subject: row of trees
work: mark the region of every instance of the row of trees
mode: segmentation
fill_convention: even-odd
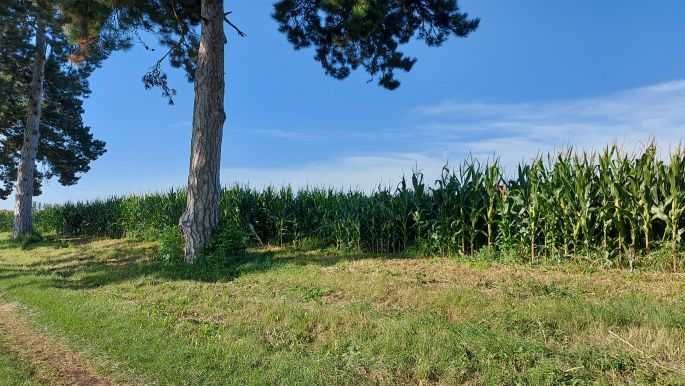
[[[94,139],[81,119],[82,101],[89,93],[87,77],[114,50],[129,48],[140,31],[150,33],[166,51],[143,77],[145,87],[159,87],[170,102],[174,93],[161,66],[166,58],[174,68],[181,68],[194,85],[195,97],[193,113],[191,151],[186,209],[178,222],[185,239],[185,255],[187,263],[193,263],[202,247],[208,244],[219,223],[221,135],[226,117],[224,110],[224,48],[227,41],[224,29],[225,23],[240,36],[246,36],[228,17],[231,12],[225,12],[223,0],[94,0],[11,0],[0,7],[0,26],[2,33],[0,80],[4,92],[0,94],[0,128],[3,132],[0,173],[4,183],[4,198],[11,192],[12,181],[17,180],[14,237],[32,232],[31,197],[40,192],[40,181],[57,175],[62,184],[74,184],[78,179],[78,173],[87,171],[89,163],[104,153],[104,143]],[[451,36],[466,37],[478,27],[479,20],[460,11],[456,0],[280,0],[275,3],[273,16],[279,28],[296,49],[312,47],[326,74],[342,80],[360,67],[376,78],[379,85],[391,90],[400,86],[394,71],[410,71],[416,60],[403,54],[398,48],[416,37],[430,46],[439,46]],[[47,166],[44,171],[36,171],[36,160]]]

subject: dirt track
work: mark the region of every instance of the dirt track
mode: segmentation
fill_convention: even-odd
[[[49,385],[95,385],[99,386],[114,385],[114,383],[96,373],[88,361],[78,355],[63,344],[34,329],[16,309],[21,306],[17,303],[7,303],[0,301],[0,344],[10,351],[16,354],[22,361],[26,363],[37,381]]]

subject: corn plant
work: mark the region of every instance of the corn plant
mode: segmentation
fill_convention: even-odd
[[[601,244],[607,260],[610,254],[609,234],[612,229],[614,218],[614,200],[612,199],[613,193],[613,171],[612,164],[614,155],[616,150],[616,146],[607,147],[598,155],[597,172],[597,188],[596,193],[598,203],[596,213],[597,226],[601,228]]]
[[[491,251],[494,238],[494,226],[496,222],[496,209],[501,203],[504,198],[504,187],[501,183],[501,172],[498,159],[495,159],[492,164],[485,166],[485,173],[483,177],[483,189],[485,193],[485,198],[484,219],[487,229],[486,235],[487,239],[487,246]]]
[[[670,156],[670,163],[667,165],[659,164],[658,174],[661,178],[660,191],[662,200],[656,204],[652,206],[651,211],[653,218],[662,221],[665,225],[664,239],[670,238],[673,272],[677,271],[677,259],[679,248],[685,228],[681,227],[683,216],[685,209],[685,181],[683,176],[685,176],[685,152],[680,145]]]

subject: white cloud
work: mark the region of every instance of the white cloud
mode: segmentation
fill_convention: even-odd
[[[513,165],[522,160],[531,158],[539,151],[544,153],[570,145],[577,149],[597,149],[616,141],[628,150],[637,149],[653,136],[664,153],[679,143],[685,134],[685,81],[674,81],[604,96],[575,100],[514,104],[463,103],[451,101],[442,102],[433,106],[423,106],[413,109],[413,114],[428,121],[424,126],[435,144],[444,152],[454,155],[465,155],[470,151],[478,157],[497,153],[505,164]]]
[[[262,188],[269,185],[280,186],[289,184],[295,188],[310,186],[340,188],[344,189],[353,188],[358,188],[370,191],[379,185],[395,187],[402,175],[411,175],[412,171],[417,169],[426,171],[429,176],[434,171],[440,171],[444,161],[417,153],[399,153],[373,156],[354,156],[309,163],[299,167],[277,168],[228,168],[222,169],[222,180],[226,183],[233,183],[248,184],[256,188]]]

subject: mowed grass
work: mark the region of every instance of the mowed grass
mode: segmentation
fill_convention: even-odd
[[[8,386],[24,386],[35,385],[36,383],[32,381],[30,373],[26,367],[13,353],[9,352],[7,348],[2,346],[2,338],[0,338],[0,384]]]
[[[685,274],[588,270],[579,265],[545,266],[503,265],[482,261],[466,262],[452,259],[355,257],[322,251],[308,252],[269,248],[251,251],[233,265],[217,270],[165,266],[153,260],[156,244],[122,240],[59,240],[24,248],[9,241],[0,243],[0,299],[21,304],[21,311],[37,329],[67,343],[74,350],[90,360],[99,372],[118,382],[141,384],[390,384],[685,384]],[[11,371],[12,362],[0,353],[0,376]]]

